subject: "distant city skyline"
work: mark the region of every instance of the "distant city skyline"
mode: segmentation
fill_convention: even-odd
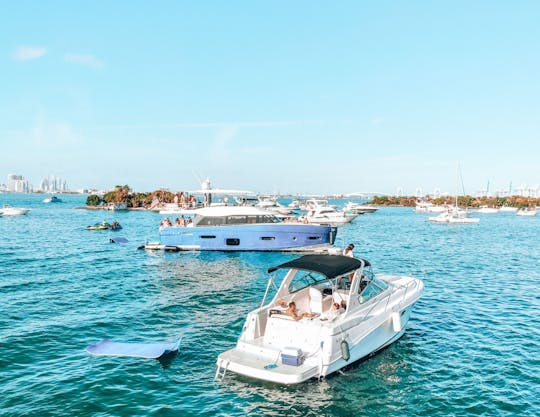
[[[106,189],[125,184],[138,191],[198,189],[200,179],[209,178],[216,187],[254,190],[262,193],[341,194],[367,192],[414,195],[420,188],[424,194],[463,192],[456,184],[456,165],[461,164],[465,193],[474,194],[490,185],[492,191],[524,188],[537,189],[540,185],[539,157],[540,37],[540,1],[455,1],[451,3],[342,1],[338,3],[303,1],[229,2],[105,2],[100,0],[88,4],[68,3],[56,8],[45,2],[32,2],[32,14],[26,2],[6,2],[0,21],[0,60],[3,75],[0,80],[0,174],[20,173],[37,185],[46,171],[68,180],[71,189],[91,188]]]
[[[7,175],[6,184],[0,183],[0,191],[23,193],[39,192],[46,193],[62,193],[71,191],[68,186],[66,180],[52,175],[42,178],[38,187],[34,187],[32,182],[22,174],[13,174],[11,173]]]

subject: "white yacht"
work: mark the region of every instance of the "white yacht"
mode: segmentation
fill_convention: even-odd
[[[429,217],[429,221],[437,223],[447,223],[460,224],[477,223],[481,220],[478,218],[474,218],[470,217],[467,211],[456,207],[452,207],[443,212],[438,215],[433,217]]]
[[[273,282],[273,275],[269,279],[266,292],[260,307],[248,314],[236,347],[220,354],[217,360],[216,378],[223,377],[228,370],[246,376],[282,384],[296,384],[312,378],[324,377],[354,362],[380,350],[402,336],[409,320],[412,307],[422,294],[424,285],[422,281],[412,277],[389,275],[374,275],[368,261],[340,255],[308,255],[269,269],[268,272],[285,271],[285,275],[273,299],[265,305],[268,292]],[[294,301],[300,312],[312,312],[294,317],[283,306]]]
[[[492,207],[486,206],[488,205],[482,205],[484,206],[480,206],[480,207],[477,211],[477,213],[486,214],[494,214],[499,213],[500,209],[498,208]]]
[[[364,204],[356,203],[350,201],[344,206],[343,211],[357,214],[361,214],[372,213],[378,210],[378,207],[376,207],[369,205]]]
[[[517,207],[507,206],[501,206],[499,210],[501,212],[507,212],[514,213],[518,211],[518,209]]]
[[[320,208],[336,208],[336,206],[334,205],[330,205],[327,199],[321,199],[311,198],[300,204],[300,209],[306,211],[314,210]]]
[[[349,214],[343,211],[339,211],[332,207],[321,207],[308,211],[304,216],[305,220],[311,224],[323,224],[340,225],[344,224],[349,223],[357,217],[359,216],[359,214],[353,213]]]
[[[447,206],[442,206],[436,205],[428,201],[423,200],[419,200],[416,202],[415,211],[421,213],[440,212],[438,213],[444,212],[447,210]]]
[[[518,210],[516,214],[519,216],[531,217],[537,215],[537,210],[533,208],[523,208],[519,210]]]
[[[3,208],[1,210],[0,208],[0,213],[5,216],[14,216],[23,215],[27,214],[30,210],[29,208],[25,208],[13,207],[8,204],[4,204]]]

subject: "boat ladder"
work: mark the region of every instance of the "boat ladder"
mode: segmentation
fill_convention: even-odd
[[[220,360],[217,365],[216,373],[214,379],[217,380],[223,380],[226,374],[228,366],[229,366],[230,362],[229,360]]]

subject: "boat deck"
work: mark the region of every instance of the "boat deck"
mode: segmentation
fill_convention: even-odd
[[[219,355],[218,360],[218,370],[230,370],[236,373],[250,377],[283,384],[293,384],[305,381],[318,375],[318,366],[311,361],[305,362],[298,366],[287,365],[282,363],[281,358],[281,351],[276,349],[274,358],[271,358],[253,353],[248,352],[234,348]]]

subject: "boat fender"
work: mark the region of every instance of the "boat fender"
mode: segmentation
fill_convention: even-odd
[[[345,361],[348,361],[350,358],[350,352],[348,343],[344,340],[342,340],[340,345],[342,356]]]
[[[394,332],[400,332],[402,329],[402,324],[401,315],[399,311],[397,312],[393,312],[391,316],[392,316],[392,323]]]

